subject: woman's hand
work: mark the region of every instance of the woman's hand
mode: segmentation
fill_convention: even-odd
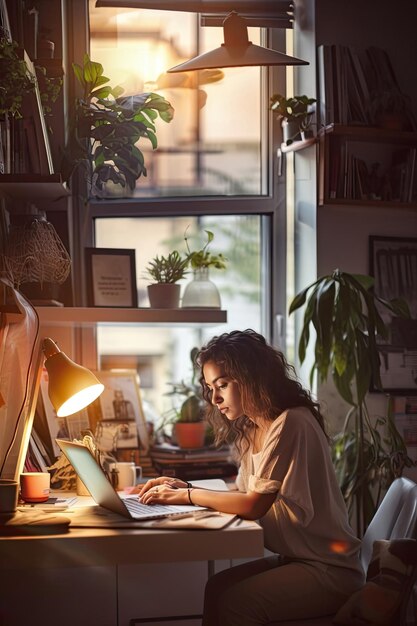
[[[187,482],[181,480],[176,478],[162,476],[157,478],[148,480],[145,484],[136,486],[129,494],[137,493],[142,503],[149,504],[157,503],[162,504],[188,504]]]

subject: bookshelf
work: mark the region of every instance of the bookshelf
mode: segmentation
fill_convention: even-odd
[[[401,206],[417,208],[416,161],[417,141],[417,131],[402,131],[373,127],[338,124],[330,124],[319,131],[319,205],[341,204],[395,207]]]

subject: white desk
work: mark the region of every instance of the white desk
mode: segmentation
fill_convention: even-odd
[[[260,557],[264,554],[262,529],[255,523],[243,521],[240,525],[218,530],[71,529],[67,534],[42,536],[0,536],[0,622],[1,626],[103,626],[128,626],[130,617],[201,613],[204,584],[207,577],[206,561],[215,561],[217,569],[228,567],[232,559]],[[194,626],[191,622],[175,622],[177,626]]]

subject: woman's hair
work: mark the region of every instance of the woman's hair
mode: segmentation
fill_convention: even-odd
[[[301,406],[307,407],[317,420],[327,437],[323,416],[321,415],[318,402],[313,400],[309,391],[303,388],[296,375],[293,367],[286,360],[283,354],[268,344],[263,336],[249,329],[244,331],[234,331],[214,337],[199,351],[196,361],[201,370],[200,380],[203,397],[210,406],[207,410],[208,420],[213,429],[216,444],[233,440],[240,454],[244,453],[250,446],[250,432],[254,426],[253,422],[247,418],[230,421],[211,403],[211,393],[204,381],[203,368],[206,363],[211,361],[222,367],[224,375],[237,382],[245,415],[257,415],[273,422],[285,409]]]

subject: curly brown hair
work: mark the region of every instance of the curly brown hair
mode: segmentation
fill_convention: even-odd
[[[213,430],[216,445],[233,441],[241,456],[249,449],[254,423],[246,415],[257,415],[271,421],[275,420],[284,410],[295,407],[307,407],[317,420],[328,439],[323,417],[320,411],[319,403],[313,400],[309,391],[303,388],[297,377],[293,366],[289,364],[282,353],[268,344],[263,336],[251,329],[243,331],[234,331],[213,337],[197,354],[196,363],[201,369],[200,382],[202,389],[202,394],[207,403],[207,418]],[[230,421],[211,403],[211,393],[204,380],[203,371],[204,365],[211,360],[224,368],[224,375],[237,382],[245,415],[241,419]]]

